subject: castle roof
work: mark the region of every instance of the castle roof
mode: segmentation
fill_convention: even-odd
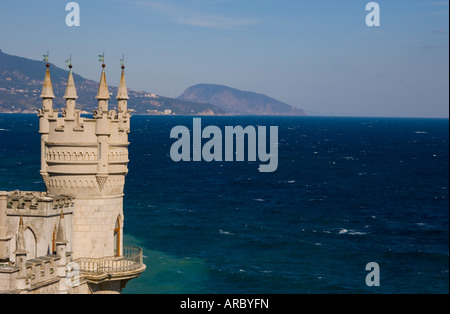
[[[61,212],[59,224],[57,234],[56,243],[63,244],[68,243],[67,239],[66,241],[65,227],[63,210],[61,210]]]
[[[121,75],[120,84],[118,90],[117,99],[120,100],[128,100],[129,98],[128,96],[126,84],[124,70],[125,67],[123,65],[122,69],[122,73]]]
[[[110,98],[110,96],[108,90],[107,82],[106,81],[105,66],[103,63],[103,69],[101,75],[100,82],[97,95],[95,98],[99,100],[109,100]]]
[[[72,70],[70,70],[66,87],[65,94],[63,98],[66,99],[78,99],[76,89],[73,77]]]
[[[51,65],[47,64],[47,68],[44,80],[44,82],[41,96],[39,97],[44,98],[51,98],[51,99],[55,98],[55,96],[53,92],[52,84],[50,76],[49,67]]]

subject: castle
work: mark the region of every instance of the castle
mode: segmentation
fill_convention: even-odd
[[[123,202],[125,178],[128,172],[128,135],[130,131],[130,111],[127,107],[128,97],[123,66],[117,97],[118,105],[117,110],[108,110],[109,95],[104,62],[97,95],[98,110],[94,111],[92,119],[81,117],[80,110],[76,109],[77,94],[71,64],[64,97],[66,106],[61,115],[53,107],[54,94],[50,74],[50,66],[48,62],[42,91],[42,107],[39,111],[39,132],[41,136],[41,164],[40,173],[46,186],[46,192],[0,192],[0,293],[29,294],[85,294],[120,293],[130,279],[137,278],[145,269],[142,248],[123,245],[123,229],[124,223]]]

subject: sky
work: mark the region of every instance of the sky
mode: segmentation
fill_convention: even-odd
[[[366,22],[368,0],[91,0],[79,0],[80,14],[80,27],[66,26],[66,5],[71,1],[55,0],[1,0],[0,5],[0,48],[3,52],[42,61],[42,55],[49,51],[51,63],[63,68],[71,54],[74,72],[92,80],[99,80],[101,71],[98,55],[104,52],[108,84],[118,86],[120,78],[120,59],[125,55],[127,87],[135,90],[146,91],[169,97],[179,97],[187,87],[202,83],[220,84],[243,90],[261,93],[305,110],[310,115],[449,118],[449,1],[417,0],[394,0],[376,1],[380,8],[380,27],[367,27]]]

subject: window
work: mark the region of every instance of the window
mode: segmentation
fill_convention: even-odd
[[[37,257],[37,242],[36,237],[33,231],[28,227],[24,232],[25,245],[27,252],[27,260],[29,259],[33,259]]]
[[[116,221],[114,232],[114,255],[117,256],[115,257],[120,256],[120,223],[119,216]]]
[[[53,229],[52,236],[52,254],[56,254],[56,224],[55,224]]]

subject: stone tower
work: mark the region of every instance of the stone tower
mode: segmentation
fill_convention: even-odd
[[[28,192],[24,191],[0,192],[0,293],[28,294],[47,293],[74,294],[109,293],[120,293],[129,280],[136,278],[146,269],[141,248],[123,244],[123,229],[124,221],[123,204],[125,177],[128,171],[128,135],[130,131],[130,113],[123,65],[117,98],[118,110],[109,110],[110,95],[106,81],[105,64],[103,64],[97,96],[98,107],[92,118],[84,118],[76,107],[77,93],[71,64],[64,96],[65,106],[60,117],[58,110],[53,109],[54,94],[50,74],[50,64],[47,63],[42,93],[42,107],[39,111],[39,130],[41,137],[41,174],[46,186],[46,192]]]
[[[50,196],[73,196],[76,209],[73,216],[73,241],[72,246],[73,258],[98,258],[108,256],[120,256],[123,249],[123,193],[128,161],[128,135],[130,131],[130,112],[127,108],[128,97],[123,66],[118,96],[118,111],[109,110],[110,95],[106,81],[105,64],[103,64],[97,96],[98,108],[91,119],[81,117],[80,110],[76,109],[77,94],[71,65],[64,97],[65,105],[62,117],[58,117],[57,111],[53,110],[53,92],[48,63],[42,94],[42,108],[39,112],[41,141],[41,173]]]

